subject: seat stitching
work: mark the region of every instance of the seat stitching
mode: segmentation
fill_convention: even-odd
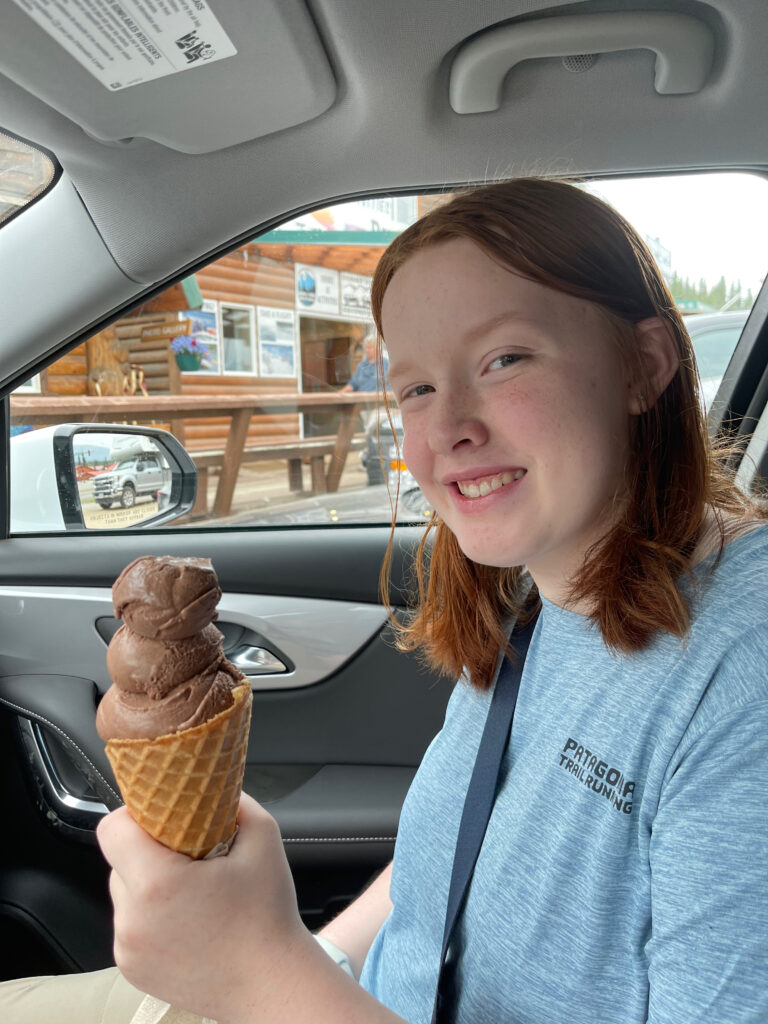
[[[120,796],[113,788],[108,780],[75,741],[63,730],[44,716],[16,704],[4,697],[0,697],[0,703],[21,713],[26,717],[32,718],[43,723],[58,733],[75,748],[115,798],[121,800]]]
[[[363,842],[395,842],[396,836],[340,836],[335,837],[283,837],[283,844],[294,843],[340,843]]]

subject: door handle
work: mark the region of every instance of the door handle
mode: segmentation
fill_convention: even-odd
[[[462,46],[455,57],[450,71],[449,98],[454,112],[463,114],[493,111],[500,107],[503,80],[509,71],[523,60],[612,52],[629,49],[650,49],[656,53],[655,88],[660,94],[682,94],[698,92],[704,85],[712,63],[714,44],[712,32],[703,22],[691,16],[670,12],[620,12],[601,14],[555,17],[520,23],[509,23],[491,28]]]
[[[244,645],[227,652],[227,657],[246,677],[284,673],[289,671],[289,667],[278,657],[268,649],[260,647]]]

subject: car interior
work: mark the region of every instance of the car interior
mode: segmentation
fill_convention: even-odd
[[[32,386],[87,343],[197,276],[236,253],[244,266],[261,237],[274,246],[281,226],[336,205],[420,196],[435,202],[465,186],[521,175],[570,177],[597,189],[613,181],[748,176],[760,191],[768,182],[766,135],[768,8],[757,0],[441,0],[281,0],[180,2],[164,21],[145,0],[122,0],[120,19],[108,3],[0,0],[0,308],[0,417],[5,457],[0,496],[0,813],[6,823],[0,859],[0,979],[100,969],[113,963],[107,867],[95,842],[94,825],[121,800],[95,724],[95,708],[107,688],[106,647],[117,627],[109,588],[126,565],[141,554],[211,557],[223,590],[218,621],[229,657],[244,670],[255,692],[244,788],[277,817],[304,919],[313,930],[344,907],[392,857],[402,802],[427,746],[439,729],[453,684],[397,648],[378,578],[391,533],[394,547],[389,599],[395,618],[408,614],[412,557],[424,527],[413,506],[392,531],[388,499],[376,514],[335,516],[345,488],[320,496],[325,519],[190,516],[207,475],[202,446],[192,460],[159,412],[142,451],[160,460],[155,518],[91,529],[62,483],[64,455],[85,467],[84,429],[96,430],[87,403],[104,399],[98,390],[71,399],[60,419],[14,415],[14,402],[46,397]],[[768,202],[744,220],[719,201],[687,214],[686,231],[696,237],[716,214],[739,230],[718,255],[726,283],[745,277],[738,260],[748,245],[758,253],[749,304],[724,373],[713,384],[708,416],[710,430],[743,442],[738,478],[744,489],[758,489],[768,470],[768,290],[763,286]],[[104,498],[115,514],[149,507],[123,484]],[[116,414],[90,440],[142,429],[134,413]],[[213,398],[180,388],[176,419],[208,401],[211,417],[221,413]],[[219,479],[224,481],[234,416],[220,438]],[[308,450],[282,456],[274,475],[282,481],[291,456],[311,472]],[[369,485],[353,443],[346,463]],[[339,264],[345,272],[371,275],[369,264]],[[357,284],[345,301],[366,304]],[[735,311],[740,291],[724,300]],[[17,437],[17,423],[36,428]],[[110,470],[105,455],[94,473]]]

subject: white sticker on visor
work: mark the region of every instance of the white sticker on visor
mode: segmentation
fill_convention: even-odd
[[[117,91],[235,55],[237,50],[204,0],[13,0],[16,4],[110,91]]]

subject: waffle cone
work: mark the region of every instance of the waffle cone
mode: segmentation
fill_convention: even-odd
[[[244,683],[233,690],[234,704],[201,725],[152,739],[113,739],[107,742],[106,750],[126,806],[137,823],[159,842],[194,859],[201,859],[219,844],[228,842],[234,834],[245,765],[252,698],[250,684]]]

